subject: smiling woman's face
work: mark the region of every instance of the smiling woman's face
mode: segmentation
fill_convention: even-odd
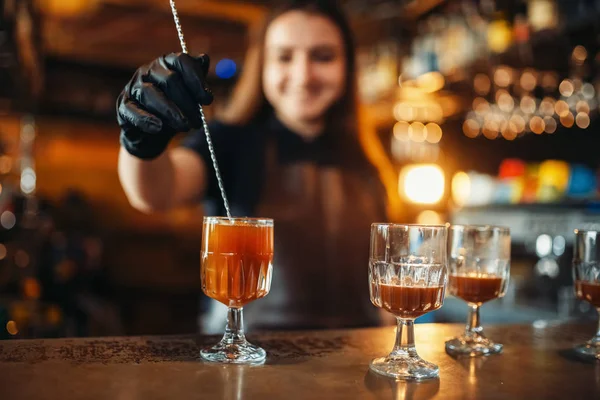
[[[277,115],[285,119],[301,123],[312,122],[322,120],[327,110],[344,94],[347,70],[343,39],[339,28],[326,17],[301,11],[289,11],[276,18],[269,26],[266,32],[264,65],[262,79],[265,96],[274,109]]]

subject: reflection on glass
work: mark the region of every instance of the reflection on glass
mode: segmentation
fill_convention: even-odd
[[[427,400],[435,398],[439,391],[440,385],[440,379],[432,379],[427,381],[421,382],[391,379],[385,377],[370,371],[365,375],[365,384],[368,389],[375,394],[375,398],[389,399],[394,400]],[[391,397],[389,394],[391,390]]]

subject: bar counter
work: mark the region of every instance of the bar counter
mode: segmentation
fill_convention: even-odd
[[[218,341],[219,337],[197,336],[162,336],[68,339],[20,340],[0,342],[0,399],[287,399],[568,399],[600,399],[600,362],[585,362],[578,360],[570,350],[572,346],[591,338],[594,328],[590,325],[569,325],[551,324],[540,329],[528,325],[486,326],[487,337],[504,344],[504,354],[474,359],[453,359],[444,352],[444,341],[462,332],[463,324],[420,324],[416,326],[417,348],[422,357],[440,366],[440,378],[420,383],[395,381],[368,372],[369,360],[390,352],[394,341],[395,327],[366,329],[283,333],[251,333],[248,339],[268,350],[267,364],[255,366],[216,365],[198,361],[198,348]]]

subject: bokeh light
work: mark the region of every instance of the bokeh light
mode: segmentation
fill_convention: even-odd
[[[478,121],[474,119],[468,119],[464,121],[463,126],[463,132],[467,137],[472,138],[479,136],[480,132],[480,125]]]
[[[537,85],[537,80],[536,76],[532,70],[525,70],[521,76],[519,81],[522,88],[527,91],[533,91]]]
[[[525,96],[521,99],[520,106],[521,110],[525,113],[527,114],[531,114],[535,112],[536,108],[536,103],[534,98],[530,96]]]
[[[512,81],[512,71],[509,67],[503,66],[499,66],[496,70],[494,74],[494,81],[497,86],[502,87],[507,87]]]
[[[414,122],[410,124],[408,131],[408,135],[410,139],[411,140],[420,143],[425,141],[427,136],[427,132],[425,128],[425,125],[420,122]]]
[[[417,224],[430,225],[441,225],[445,222],[442,217],[438,212],[431,210],[424,210],[417,215],[416,222]]]
[[[569,106],[564,100],[560,100],[556,102],[555,106],[555,110],[556,114],[560,117],[566,117],[569,112]]]
[[[491,86],[491,82],[489,78],[486,74],[480,73],[475,76],[474,81],[474,86],[475,92],[479,95],[484,96],[488,94],[490,90]]]
[[[532,117],[529,123],[531,131],[535,133],[535,134],[539,134],[543,133],[545,128],[545,124],[543,120],[540,116],[536,116]]]
[[[215,72],[218,77],[222,79],[228,79],[234,76],[237,70],[237,66],[235,62],[230,59],[224,58],[217,63],[215,68]]]
[[[8,230],[13,228],[15,226],[16,222],[16,217],[14,213],[8,210],[5,210],[0,216],[0,224],[3,228]]]
[[[7,322],[6,327],[7,332],[11,335],[17,335],[19,331],[17,325],[15,321],[11,320]]]
[[[434,204],[440,201],[443,196],[445,188],[445,179],[443,170],[437,165],[433,164],[410,165],[402,169],[400,175],[400,182],[399,188],[403,189],[404,194],[408,200],[415,203],[424,204]]]
[[[579,112],[576,117],[575,120],[576,124],[579,128],[584,129],[588,128],[590,124],[590,118],[588,114],[587,113]]]
[[[555,132],[557,128],[557,124],[555,119],[552,117],[548,117],[548,116],[544,118],[545,128],[546,129],[544,129],[546,133],[551,134]]]
[[[568,79],[566,79],[561,82],[559,86],[559,90],[562,96],[567,97],[571,96],[574,92],[574,86],[572,81]]]
[[[578,65],[583,65],[583,64],[587,58],[588,54],[587,50],[583,46],[579,45],[574,48],[574,49],[572,53],[572,57],[574,62]]]
[[[565,115],[560,117],[560,121],[563,126],[569,128],[573,126],[574,122],[574,118],[571,112],[569,112]]]
[[[408,122],[402,121],[397,121],[393,128],[393,132],[394,136],[397,140],[404,141],[404,142],[409,141],[409,129],[410,125]]]
[[[441,140],[442,136],[442,130],[440,126],[438,124],[434,123],[429,123],[425,126],[426,130],[426,140],[430,143],[434,144],[439,142]]]

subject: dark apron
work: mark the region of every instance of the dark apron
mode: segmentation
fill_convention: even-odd
[[[277,164],[274,149],[268,149],[265,168],[266,178],[260,202],[256,208],[255,217],[274,218],[274,248],[273,277],[270,293],[265,297],[244,306],[244,323],[247,329],[258,330],[341,328],[379,325],[379,311],[370,303],[368,284],[368,264],[370,223],[385,220],[383,208],[384,197],[377,184],[363,174],[330,166],[322,166],[312,162],[301,162],[284,165]],[[225,306],[214,304],[204,322],[204,331],[215,333],[223,330],[225,315]]]

